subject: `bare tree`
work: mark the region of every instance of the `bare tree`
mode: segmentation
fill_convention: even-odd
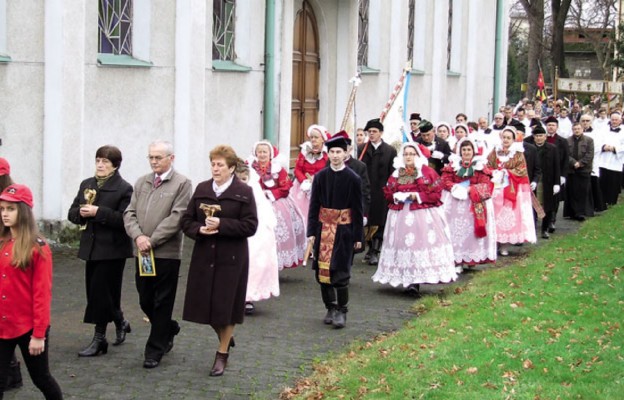
[[[597,59],[603,70],[603,75],[604,79],[610,79],[611,67],[613,52],[613,43],[609,39],[615,28],[617,13],[616,3],[620,0],[595,0],[591,1],[583,0],[574,0],[570,10],[569,21],[586,39],[596,54]]]
[[[552,24],[552,40],[550,52],[552,63],[552,69],[559,67],[559,75],[562,77],[568,77],[568,72],[565,65],[564,44],[563,38],[566,21],[572,0],[551,0]]]
[[[542,57],[544,48],[544,0],[519,0],[527,15],[529,24],[528,47],[528,64],[527,91],[526,96],[530,98],[535,95],[537,87],[537,82],[539,71],[539,63]]]

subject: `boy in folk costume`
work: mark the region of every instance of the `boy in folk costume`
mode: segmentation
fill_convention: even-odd
[[[307,231],[308,241],[314,244],[313,252],[314,256],[313,266],[317,281],[321,287],[322,298],[328,311],[324,319],[324,324],[332,324],[336,329],[345,327],[348,299],[348,287],[354,249],[360,249],[362,245],[363,223],[363,209],[360,177],[344,164],[345,154],[351,139],[337,137],[326,142],[331,165],[317,173],[312,185]]]

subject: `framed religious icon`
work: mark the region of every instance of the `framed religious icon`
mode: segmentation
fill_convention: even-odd
[[[138,257],[139,273],[140,276],[156,276],[156,268],[153,251],[154,250],[150,249],[149,253],[144,254],[139,252],[137,256]]]

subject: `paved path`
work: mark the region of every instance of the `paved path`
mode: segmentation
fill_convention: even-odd
[[[409,311],[415,300],[400,290],[374,284],[370,278],[375,271],[374,267],[362,264],[361,255],[356,258],[352,274],[350,310],[346,329],[336,330],[321,323],[325,310],[320,299],[320,291],[310,269],[299,268],[283,271],[280,276],[281,296],[256,304],[256,313],[235,329],[236,347],[231,350],[230,361],[224,377],[212,378],[208,375],[218,343],[211,327],[180,321],[186,283],[191,242],[187,241],[187,247],[183,261],[174,317],[179,319],[182,329],[175,341],[174,350],[164,357],[159,367],[153,370],[142,369],[144,343],[148,334],[148,326],[138,305],[138,297],[134,284],[133,264],[129,261],[126,267],[122,302],[126,318],[131,322],[132,330],[125,343],[117,347],[109,346],[108,354],[93,358],[79,358],[76,353],[90,342],[93,327],[82,323],[85,300],[83,263],[75,258],[73,250],[55,249],[55,260],[50,362],[52,372],[62,388],[66,399],[250,399],[275,399],[283,387],[292,385],[297,378],[310,374],[313,360],[332,352],[338,352],[355,339],[371,338],[380,333],[398,329],[413,316]],[[42,398],[29,379],[26,369],[23,365],[24,388],[4,394],[7,400]],[[575,230],[579,223],[568,221],[561,221],[556,235]],[[512,255],[526,254],[534,245],[511,248]],[[426,294],[443,290],[443,285],[425,285],[422,290]],[[115,335],[112,323],[108,330],[109,338]],[[471,274],[462,274],[461,279],[470,279]]]

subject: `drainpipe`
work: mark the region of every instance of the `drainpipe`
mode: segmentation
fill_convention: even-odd
[[[501,66],[502,62],[501,58],[503,51],[502,47],[503,39],[503,32],[505,13],[505,0],[497,0],[496,11],[496,23],[495,46],[494,75],[493,104],[492,115],[498,112],[498,110],[501,104],[500,94],[501,80],[506,77],[501,76]]]
[[[265,15],[265,58],[264,87],[264,103],[263,126],[263,138],[277,146],[277,139],[274,95],[275,97],[275,6],[275,0],[266,0]]]

